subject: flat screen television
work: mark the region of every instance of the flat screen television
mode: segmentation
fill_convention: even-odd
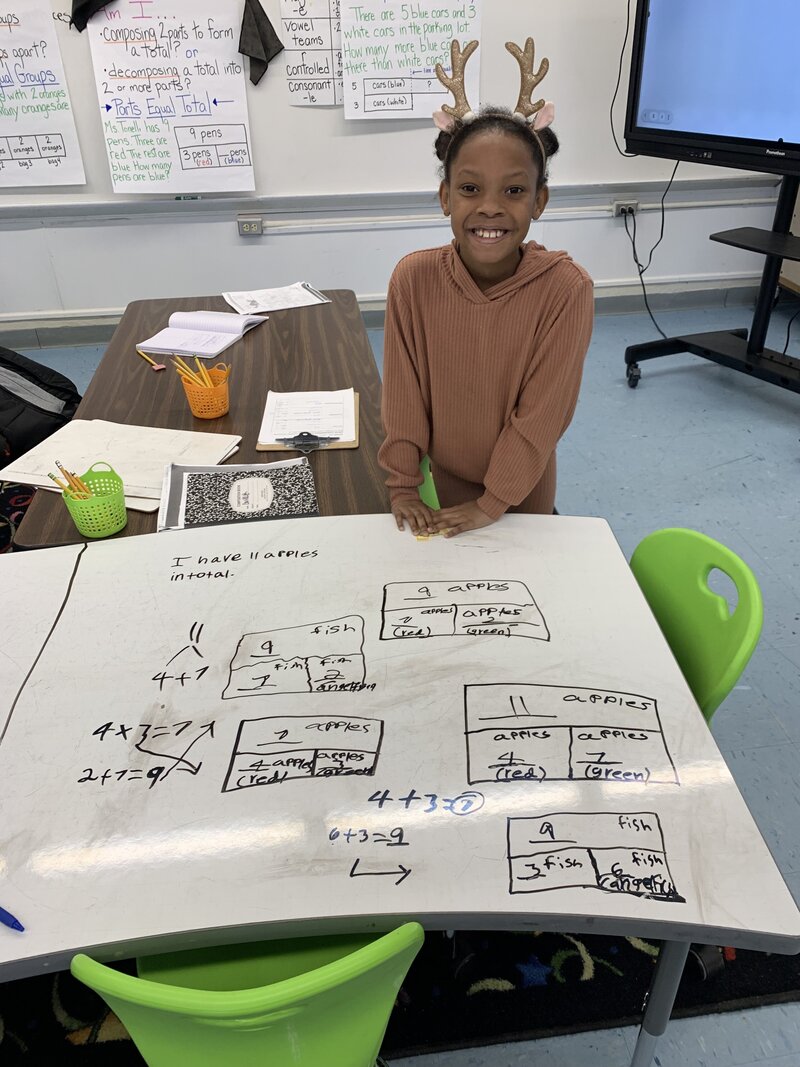
[[[639,154],[786,175],[800,175],[800,0],[637,0],[625,134],[628,151]]]

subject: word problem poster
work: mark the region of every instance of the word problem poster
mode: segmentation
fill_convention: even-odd
[[[250,191],[255,188],[244,74],[244,59],[238,52],[241,16],[238,9],[206,0],[117,0],[99,12],[88,24],[98,99],[114,191],[118,193],[199,193],[213,191]]]
[[[14,8],[0,8],[0,187],[68,185],[86,183],[69,94],[49,0],[19,0]]]
[[[341,7],[345,118],[350,119],[430,119],[433,112],[453,99],[434,74],[438,62],[449,75],[451,69],[450,41],[457,38],[464,46],[468,41],[480,39],[481,0],[464,3],[420,0],[401,2],[394,0],[343,0]],[[466,95],[475,109],[479,103],[480,57],[480,51],[471,57],[466,68]]]

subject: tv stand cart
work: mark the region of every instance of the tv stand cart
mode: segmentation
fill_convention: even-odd
[[[625,352],[627,383],[632,388],[636,388],[641,377],[640,362],[685,351],[795,392],[800,392],[800,361],[764,347],[782,262],[786,260],[800,261],[800,238],[791,234],[792,217],[800,183],[798,176],[783,176],[772,231],[749,227],[731,230],[709,235],[711,240],[764,254],[766,259],[750,331],[742,329],[687,335],[629,346]]]

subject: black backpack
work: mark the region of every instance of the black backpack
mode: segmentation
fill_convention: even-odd
[[[39,443],[71,419],[81,399],[73,383],[63,375],[0,345],[0,468],[17,458]]]

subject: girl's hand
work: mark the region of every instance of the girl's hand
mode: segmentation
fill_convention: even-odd
[[[392,510],[399,530],[404,530],[404,522],[408,522],[412,534],[417,535],[435,532],[434,517],[436,513],[429,508],[420,500],[401,500],[393,505]]]
[[[492,524],[495,520],[484,513],[475,501],[433,512],[433,519],[436,529],[443,533],[444,537],[452,537],[465,532],[482,528]]]

